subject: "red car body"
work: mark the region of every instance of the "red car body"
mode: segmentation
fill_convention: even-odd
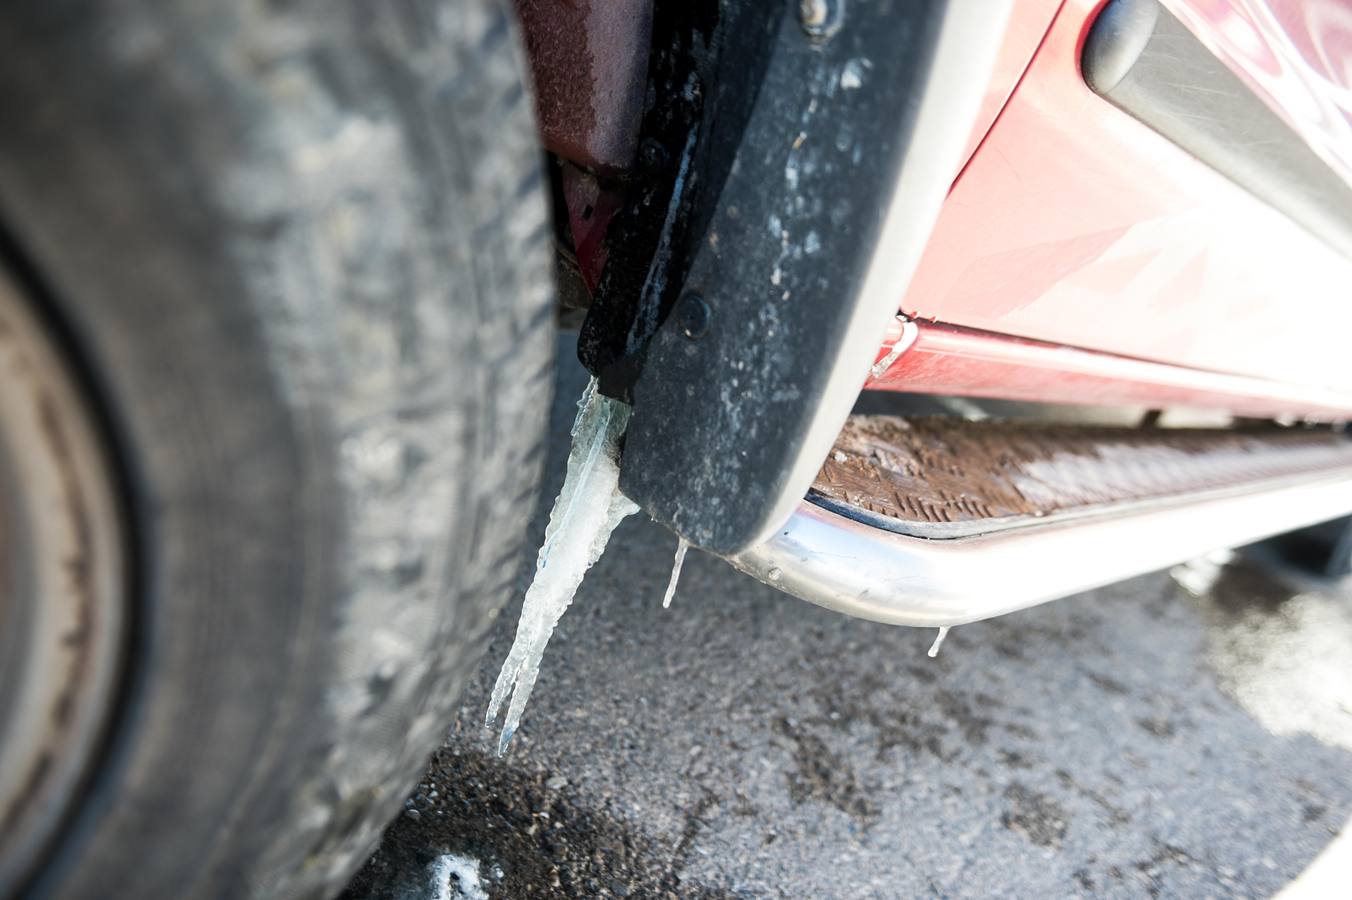
[[[1081,51],[1102,0],[1050,1],[1017,5],[967,162],[956,178],[900,310],[920,327],[916,347],[870,380],[869,388],[1042,401],[1208,407],[1249,415],[1341,419],[1352,411],[1352,365],[1347,364],[1347,335],[1352,332],[1352,261],[1240,186],[1090,90],[1080,70]],[[1347,60],[1352,54],[1352,5],[1332,0],[1174,0],[1165,5],[1343,176],[1352,173]],[[878,356],[885,358],[900,327]]]

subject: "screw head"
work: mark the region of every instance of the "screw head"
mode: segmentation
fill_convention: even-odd
[[[844,0],[799,0],[799,15],[801,27],[813,40],[823,41],[829,38],[839,30],[843,19]]]
[[[706,301],[697,292],[691,291],[684,294],[678,302],[676,312],[678,325],[685,336],[691,340],[696,340],[706,333],[710,325],[711,311]]]
[[[668,154],[664,146],[654,138],[646,138],[641,142],[639,150],[639,163],[642,168],[650,172],[659,171],[667,166]]]

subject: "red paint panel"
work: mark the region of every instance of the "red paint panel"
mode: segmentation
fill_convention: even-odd
[[[611,220],[622,209],[623,197],[619,190],[602,186],[595,175],[569,163],[561,163],[560,178],[577,265],[589,295],[595,296],[608,256],[608,249],[604,240]]]
[[[1079,49],[1098,0],[1067,0],[1030,67],[953,188],[901,308],[915,317],[1142,359],[1290,384],[1352,390],[1347,336],[1352,333],[1352,264],[1277,212],[1086,89],[1078,69]]]
[[[1185,407],[1222,410],[1258,418],[1289,414],[1320,420],[1342,420],[1352,413],[1352,393],[1297,387],[1278,382],[1192,369],[929,322],[918,322],[916,340],[886,370],[867,384],[867,388],[1015,400],[1156,408]],[[902,333],[899,323],[892,329],[878,359],[883,359]]]
[[[962,158],[964,164],[970,159],[996,119],[1031,62],[1039,45],[1044,38],[1063,0],[1021,0],[1011,12],[1004,39],[997,57],[989,86],[984,97]]]

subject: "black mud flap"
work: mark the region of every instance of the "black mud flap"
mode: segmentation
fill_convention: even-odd
[[[707,551],[729,555],[763,540],[786,520],[807,489],[851,409],[956,173],[1004,31],[1008,3],[962,0],[794,0],[783,3],[765,75],[707,227],[696,238],[682,292],[649,343],[631,392],[635,408],[624,451],[621,488],[656,519]]]

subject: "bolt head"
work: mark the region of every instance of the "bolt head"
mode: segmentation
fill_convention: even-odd
[[[642,168],[650,172],[660,171],[667,165],[668,155],[666,150],[661,143],[652,138],[647,138],[641,144],[639,150],[639,162]]]
[[[843,19],[844,0],[799,0],[799,15],[801,27],[812,38],[817,41],[826,40],[838,31]]]
[[[696,340],[706,333],[710,325],[711,311],[707,303],[698,293],[691,291],[683,295],[678,302],[676,311],[677,323],[684,335],[691,340]]]
[[[826,0],[800,0],[799,10],[802,23],[806,28],[820,27],[826,20],[828,12]]]

